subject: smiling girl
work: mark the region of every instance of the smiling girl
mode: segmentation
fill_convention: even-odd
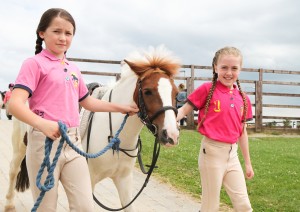
[[[243,93],[238,79],[242,66],[242,54],[236,47],[225,47],[216,52],[212,62],[213,72],[213,77],[212,82],[204,83],[188,96],[187,101],[178,111],[177,121],[181,119],[193,110],[199,110],[198,121],[198,130],[203,136],[199,157],[199,168],[201,179],[202,191],[201,212],[214,212],[219,210],[220,191],[223,184],[232,202],[235,211],[247,212],[252,210],[247,191],[244,174],[238,156],[237,151],[239,143],[245,162],[246,174],[246,178],[251,179],[255,175],[251,164],[246,126],[246,121],[251,120],[252,116],[251,104],[247,95]]]

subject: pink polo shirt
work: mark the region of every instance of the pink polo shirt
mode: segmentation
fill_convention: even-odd
[[[29,107],[33,112],[46,119],[56,121],[61,121],[67,125],[67,127],[75,127],[79,126],[79,105],[78,103],[89,95],[88,90],[84,82],[80,71],[77,66],[66,59],[63,61],[57,58],[45,49],[42,52],[24,61],[16,80],[15,87],[13,88],[22,88],[29,92]]]
[[[230,91],[230,89],[222,84],[220,81],[217,81],[215,90],[211,99],[207,115],[202,125],[198,130],[201,134],[211,139],[227,143],[233,143],[237,142],[239,138],[242,134],[243,124],[242,126],[243,118],[243,110],[244,106],[242,97],[238,90],[236,85],[234,85],[234,89]],[[212,85],[212,82],[207,82],[198,87],[195,91],[188,96],[188,102],[194,106],[195,110],[199,110],[198,119],[199,123],[204,115],[206,98]],[[252,109],[250,100],[248,96],[246,96],[248,104],[247,120],[252,120]]]

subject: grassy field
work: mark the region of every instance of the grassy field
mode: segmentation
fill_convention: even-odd
[[[255,173],[255,177],[251,180],[247,182],[248,191],[254,211],[285,211],[289,212],[300,211],[300,138],[292,138],[276,136],[277,137],[250,137],[249,141],[252,163]],[[198,198],[201,192],[200,179],[198,168],[198,155],[202,136],[195,131],[189,130],[181,130],[180,137],[180,145],[173,148],[161,148],[160,155],[157,164],[159,168],[154,170],[154,175],[158,177],[163,181],[172,185],[180,190],[184,191]],[[145,164],[149,164],[152,156],[154,137],[144,128],[141,135],[143,143],[143,159]],[[225,191],[221,190],[221,202],[231,206],[230,201]],[[243,159],[239,153],[242,165],[243,167]]]

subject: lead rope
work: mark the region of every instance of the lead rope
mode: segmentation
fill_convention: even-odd
[[[124,209],[131,205],[138,197],[146,186],[147,186],[148,183],[151,175],[154,169],[155,167],[156,169],[156,163],[158,159],[160,151],[160,142],[159,144],[157,137],[155,141],[154,148],[152,158],[152,162],[150,167],[149,168],[148,172],[144,173],[148,175],[147,176],[144,182],[144,183],[141,188],[137,193],[133,199],[127,204],[126,205],[116,209],[110,208],[106,206],[99,201],[93,193],[93,198],[96,203],[103,208],[109,211],[119,211]]]
[[[89,153],[84,152],[74,145],[70,140],[67,134],[67,129],[66,125],[59,121],[59,129],[61,134],[61,138],[56,152],[51,165],[50,160],[50,155],[53,143],[53,140],[47,137],[45,141],[45,156],[37,175],[36,180],[36,185],[41,192],[34,205],[31,212],[36,212],[46,192],[53,188],[54,184],[54,178],[53,173],[55,168],[63,146],[64,141],[75,151],[79,154],[87,158],[94,158],[98,157],[102,155],[113,146],[117,147],[116,150],[118,153],[119,149],[120,140],[118,137],[124,126],[129,115],[127,113],[122,123],[114,138],[112,138],[110,143],[102,150],[95,154]],[[41,178],[44,170],[47,167],[48,174],[43,186],[41,183]]]

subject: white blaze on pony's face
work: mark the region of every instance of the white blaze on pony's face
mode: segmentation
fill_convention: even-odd
[[[170,137],[173,141],[175,146],[176,145],[178,144],[179,132],[178,125],[177,127],[176,115],[173,110],[166,110],[165,113],[163,130],[167,131],[164,135]],[[160,96],[163,106],[163,107],[172,106],[173,106],[173,101],[172,96],[173,87],[169,79],[163,78],[161,78],[158,82],[158,92]],[[167,143],[166,142],[166,146],[169,146],[173,144]]]

